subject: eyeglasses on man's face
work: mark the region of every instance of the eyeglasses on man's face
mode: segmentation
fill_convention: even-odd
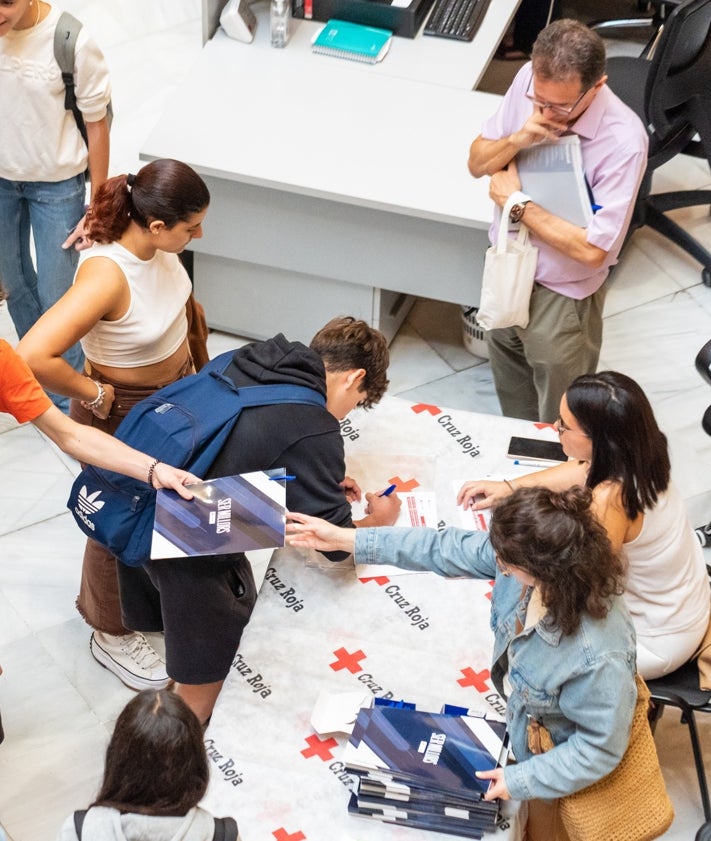
[[[553,103],[539,99],[532,90],[533,78],[531,78],[525,95],[527,99],[542,110],[547,109],[560,116],[567,117],[575,111],[585,96],[591,89],[591,87],[583,91],[575,102],[571,105]]]

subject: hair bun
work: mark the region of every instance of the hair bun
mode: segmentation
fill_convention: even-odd
[[[551,492],[551,504],[559,510],[573,514],[578,514],[590,508],[592,500],[592,494],[590,489],[582,486],[574,486],[559,492]]]

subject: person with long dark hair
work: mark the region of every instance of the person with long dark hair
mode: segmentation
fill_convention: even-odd
[[[81,838],[85,841],[138,841],[149,838],[159,841],[211,841],[215,830],[215,817],[197,805],[206,793],[209,780],[209,769],[202,729],[195,715],[179,696],[167,690],[144,690],[129,702],[118,717],[106,754],[103,779],[97,796],[82,819]],[[62,827],[57,841],[79,841],[74,816],[70,815]]]
[[[72,398],[70,414],[77,421],[113,433],[133,405],[160,388],[194,371],[189,345],[186,307],[191,295],[191,282],[178,256],[192,239],[200,237],[210,198],[206,184],[192,168],[176,160],[158,160],[145,165],[138,173],[109,178],[98,190],[87,215],[86,232],[95,244],[83,253],[73,286],[29,331],[16,348],[44,387]],[[133,689],[164,687],[169,681],[164,661],[140,633],[130,631],[122,621],[115,557],[92,539],[87,540],[77,609],[93,629],[90,648],[95,658]],[[84,373],[78,373],[61,356],[75,342],[80,340],[87,360]]]
[[[490,676],[497,690],[507,700],[506,719],[517,764],[478,775],[493,782],[485,799],[554,800],[594,784],[618,765],[628,745],[633,712],[636,704],[634,631],[624,602],[619,596],[623,586],[624,568],[603,528],[591,511],[591,490],[579,487],[557,492],[544,488],[520,488],[497,504],[493,512],[489,535],[451,527],[441,530],[380,527],[348,530],[296,512],[289,515],[287,543],[301,548],[352,551],[356,563],[385,564],[452,577],[494,579],[491,603],[491,623],[495,638]],[[532,718],[550,730],[555,747],[547,753],[534,755],[528,745],[527,729]],[[548,841],[556,837],[549,827],[539,832],[530,824],[527,838]]]
[[[561,400],[557,427],[568,462],[505,482],[467,481],[458,494],[458,503],[480,510],[507,496],[514,488],[540,486],[557,489],[580,485],[592,489],[592,508],[626,565],[625,598],[636,629],[639,673],[646,678],[655,678],[675,670],[693,655],[708,628],[710,606],[708,578],[701,548],[686,514],[683,499],[672,481],[666,436],[659,429],[651,406],[641,387],[629,377],[618,372],[606,371],[576,377]]]

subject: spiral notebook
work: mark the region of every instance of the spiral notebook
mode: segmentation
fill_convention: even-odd
[[[331,19],[326,24],[315,36],[312,42],[313,52],[373,64],[382,60],[387,53],[392,39],[392,31],[335,19]]]

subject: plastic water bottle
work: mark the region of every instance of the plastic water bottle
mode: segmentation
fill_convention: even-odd
[[[271,0],[270,13],[270,23],[271,47],[281,48],[285,47],[288,41],[290,32],[291,4],[291,0]]]

